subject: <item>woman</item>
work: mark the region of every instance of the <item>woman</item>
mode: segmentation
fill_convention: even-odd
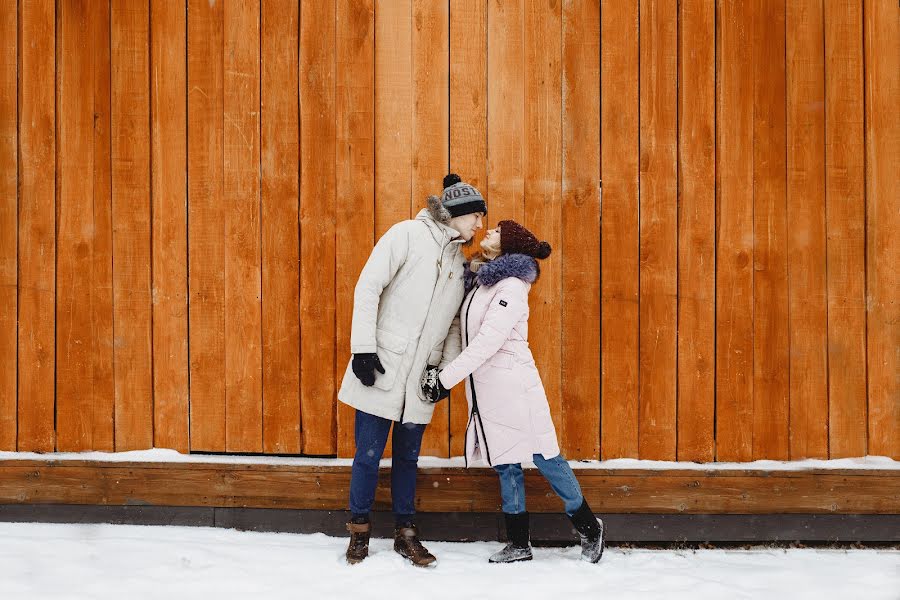
[[[531,232],[514,221],[506,220],[488,232],[481,244],[483,252],[472,260],[466,271],[467,294],[461,310],[462,353],[445,367],[433,382],[423,381],[423,392],[434,400],[444,396],[448,389],[465,379],[469,411],[469,419],[466,432],[466,462],[484,461],[498,471],[508,540],[507,546],[490,557],[491,563],[506,563],[533,559],[529,538],[529,515],[526,511],[522,462],[533,462],[564,503],[566,512],[581,537],[582,559],[594,563],[600,560],[604,546],[603,522],[594,516],[569,465],[561,455],[546,396],[528,342],[528,292],[540,273],[537,259],[546,259],[552,250],[547,242],[539,242]]]

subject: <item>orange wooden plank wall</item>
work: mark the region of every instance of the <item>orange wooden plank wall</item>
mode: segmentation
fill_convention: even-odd
[[[886,455],[900,459],[900,210],[900,124],[894,110],[900,90],[900,7],[891,0],[328,0],[298,3],[292,0],[17,0],[0,8],[0,450],[36,451],[121,450],[162,447],[183,451],[351,456],[354,412],[335,400],[347,360],[354,284],[372,245],[395,221],[413,216],[450,170],[481,188],[490,205],[489,226],[506,217],[522,221],[554,246],[532,295],[532,343],[564,451],[572,459],[625,457],[706,462]],[[466,400],[458,389],[436,411],[423,443],[425,455],[460,455]]]

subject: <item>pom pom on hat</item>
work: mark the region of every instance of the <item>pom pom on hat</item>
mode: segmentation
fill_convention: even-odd
[[[540,259],[544,259],[548,257],[551,253],[552,249],[548,242],[542,240],[538,245],[538,246],[535,252],[534,257]]]
[[[450,173],[443,178],[443,188],[445,189],[457,183],[461,183],[461,179],[459,175],[455,173]]]

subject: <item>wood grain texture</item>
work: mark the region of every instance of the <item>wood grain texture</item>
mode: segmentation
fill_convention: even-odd
[[[720,461],[750,461],[753,454],[753,363],[753,140],[753,10],[741,1],[723,0],[717,8],[717,124],[729,123],[728,127],[716,126],[716,236],[716,459]]]
[[[601,123],[602,139],[601,172],[603,186],[601,249],[601,458],[639,457],[639,416],[638,412],[639,364],[639,115],[638,39],[639,9],[637,0],[630,0],[604,6],[601,12]]]
[[[374,75],[375,123],[375,240],[379,239],[394,223],[411,218],[412,187],[413,141],[412,121],[414,96],[412,50],[412,0],[395,0],[385,3],[378,3],[375,8],[375,71]]]
[[[181,463],[92,463],[84,461],[0,461],[0,504],[72,504],[178,506],[205,506],[345,510],[350,478],[350,467]],[[900,477],[895,470],[836,470],[771,471],[729,470],[642,470],[576,469],[576,473],[587,501],[601,513],[723,514],[895,514],[900,512]],[[424,512],[500,511],[500,499],[496,489],[496,474],[491,469],[419,468],[417,479],[417,510]],[[525,486],[530,512],[561,512],[562,504],[536,469],[526,469]],[[390,473],[386,470],[380,474],[374,510],[390,510]]]
[[[858,2],[828,0],[824,6],[825,44],[825,134],[827,306],[829,456],[833,458],[864,456],[867,452],[866,329],[866,229],[864,111],[863,74],[864,70],[862,4]]]
[[[55,194],[57,133],[55,129],[56,118],[55,77],[47,77],[46,73],[55,73],[55,12],[52,3],[34,0],[23,0],[19,8],[18,38],[31,40],[22,46],[19,58],[18,121],[19,153],[18,262],[18,331],[17,450],[51,452],[56,444],[55,418],[56,324],[56,201]]]
[[[786,230],[786,152],[785,27],[785,0],[755,0],[753,26],[754,91],[753,96],[753,233],[754,237],[753,278],[753,458],[787,460],[789,456],[789,378],[790,362]]]
[[[114,450],[112,244],[110,172],[110,26],[108,6],[67,1],[59,3],[57,14],[57,102],[58,106],[57,183],[57,338],[56,407],[57,451],[102,450]]]
[[[336,19],[334,3],[302,3],[300,21],[300,121],[301,143],[300,210],[301,270],[300,303],[301,414],[303,449],[304,454],[331,454],[335,452],[336,404],[335,371],[335,203],[335,33]]]
[[[186,13],[185,0],[154,1],[151,5],[150,65],[151,125],[152,246],[153,326],[153,391],[154,447],[169,448],[185,453],[189,451],[188,320],[187,190],[187,132]]]
[[[562,418],[555,423],[562,434],[565,455],[571,457],[600,458],[600,333],[600,243],[601,182],[600,177],[601,140],[600,113],[600,6],[594,3],[576,0],[563,3],[562,12],[562,192],[560,215],[561,238],[555,250],[561,288],[561,299],[557,308],[561,314],[560,387]]]
[[[223,81],[224,25],[223,4],[211,4],[205,0],[189,0],[187,12],[188,132],[188,199],[190,398],[190,432],[191,450],[222,451],[226,449],[225,348],[225,217],[223,180],[224,148],[224,85]]]
[[[224,61],[223,68],[224,150],[223,183],[225,273],[224,280],[225,450],[231,452],[262,452],[262,420],[261,256],[260,199],[260,4],[258,0],[230,0],[224,4]]]
[[[299,9],[297,3],[289,0],[267,1],[262,4],[261,27],[261,250],[263,389],[263,451],[267,453],[299,453],[301,449],[300,426],[300,335],[299,307],[300,281],[299,228],[299,68]]]
[[[640,96],[639,101],[640,145],[640,195],[639,368],[639,456],[644,459],[674,460],[676,453],[677,287],[678,250],[677,237],[677,66],[678,46],[677,39],[678,5],[675,0],[640,0]]]
[[[680,6],[678,128],[679,186],[678,238],[677,459],[704,462],[713,461],[715,456],[715,263],[716,99],[716,12],[714,4],[703,0],[683,0]]]
[[[110,5],[111,25],[112,105],[112,167],[113,287],[115,414],[115,447],[118,452],[153,448],[152,319],[151,278],[150,79],[150,7],[148,2],[133,2],[129,0],[113,0]]]
[[[790,354],[789,363],[789,455],[791,459],[828,458],[827,324],[825,170],[825,72],[823,3],[818,0],[785,3],[787,123],[787,229]]]
[[[18,91],[17,74],[18,51],[17,28],[17,3],[8,2],[0,6],[0,84],[0,356],[5,358],[0,368],[0,450],[12,451],[16,449],[17,421],[17,346],[18,278],[17,259],[18,252],[17,219],[18,202],[17,193],[18,171],[17,114]]]
[[[897,294],[900,289],[900,215],[897,198],[900,187],[900,121],[897,117],[897,99],[900,95],[900,7],[896,3],[867,0],[864,5],[865,99],[866,181],[867,323],[868,404],[868,454],[900,458],[900,299]]]
[[[523,224],[524,200],[523,142],[525,131],[525,113],[526,100],[524,29],[524,5],[522,1],[505,2],[498,0],[489,0],[487,10],[487,77],[488,111],[487,115],[488,159],[487,187],[490,200],[489,223],[494,225],[501,220],[511,219]]]

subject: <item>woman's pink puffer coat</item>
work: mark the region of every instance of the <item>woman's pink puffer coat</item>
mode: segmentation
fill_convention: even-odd
[[[529,291],[539,272],[536,259],[520,254],[505,254],[482,266],[475,276],[474,286],[463,301],[460,315],[463,352],[440,373],[441,383],[448,389],[465,379],[469,413],[466,435],[466,464],[486,463],[491,466],[532,461],[535,453],[549,459],[559,455],[560,451],[545,392],[528,343]]]

